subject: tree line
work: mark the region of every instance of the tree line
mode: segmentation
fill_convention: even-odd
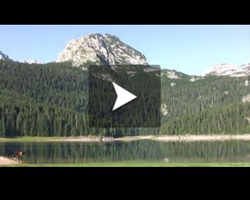
[[[89,128],[88,123],[88,72],[81,67],[77,68],[68,63],[30,64],[0,61],[0,137],[29,136],[71,136],[104,135],[110,136],[145,135],[160,134],[221,134],[250,133],[250,102],[243,103],[242,98],[250,93],[250,87],[244,83],[249,77],[236,78],[232,77],[220,77],[210,76],[191,83],[190,79],[192,77],[179,73],[180,79],[171,79],[162,75],[161,86],[161,102],[166,105],[168,111],[168,115],[162,115],[161,129],[143,128]],[[149,113],[145,120],[153,120]],[[174,82],[176,86],[170,86]],[[84,67],[88,67],[89,63]]]

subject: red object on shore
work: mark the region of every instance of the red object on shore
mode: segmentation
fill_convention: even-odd
[[[17,155],[22,156],[26,153],[21,151],[19,152],[14,152],[14,155]]]

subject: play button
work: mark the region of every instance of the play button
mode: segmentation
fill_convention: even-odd
[[[89,65],[87,88],[88,96],[86,104],[88,118],[87,122],[90,128],[98,128],[98,134],[104,134],[105,130],[109,132],[108,134],[119,134],[124,131],[129,135],[139,134],[135,128],[159,128],[161,124],[161,72],[159,66],[137,65]],[[125,128],[124,130],[120,128]]]
[[[116,100],[116,101],[112,110],[113,111],[114,111],[124,105],[137,98],[138,97],[133,94],[129,92],[115,83],[113,81],[112,83],[116,92],[117,97]]]

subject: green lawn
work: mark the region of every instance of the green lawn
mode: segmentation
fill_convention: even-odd
[[[17,165],[1,166],[4,167],[250,167],[250,163],[170,163],[158,162],[154,163],[146,162],[136,162],[138,163],[130,162],[106,162],[108,163],[102,162],[104,163],[89,163],[69,164],[23,164]]]

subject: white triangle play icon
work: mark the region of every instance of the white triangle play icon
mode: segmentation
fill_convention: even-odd
[[[126,90],[115,83],[112,82],[113,85],[115,89],[117,96],[116,101],[115,103],[112,111],[113,111],[124,105],[133,100],[138,97],[134,95]]]

